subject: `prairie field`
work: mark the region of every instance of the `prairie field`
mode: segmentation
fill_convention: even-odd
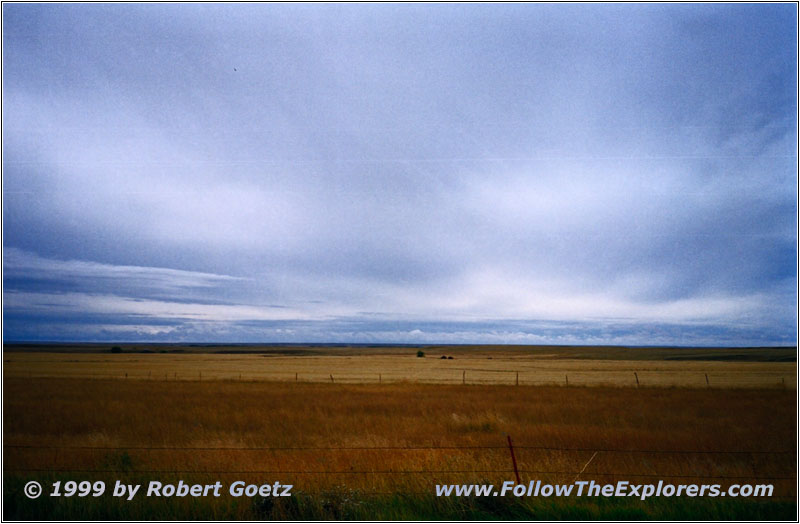
[[[228,348],[213,352],[184,351],[191,348],[172,349],[156,353],[152,349],[126,348],[120,353],[108,353],[108,345],[102,350],[81,353],[4,351],[4,377],[93,378],[143,380],[225,380],[291,382],[378,383],[404,382],[446,384],[551,385],[756,388],[796,388],[796,364],[793,349],[709,350],[677,350],[667,353],[662,349],[621,350],[595,349],[593,354],[570,348],[551,348],[542,350],[447,347],[423,348],[424,358],[416,357],[417,348],[265,348],[260,351],[244,351]]]
[[[470,519],[794,519],[796,514],[796,418],[794,362],[553,358],[508,354],[445,350],[451,361],[427,349],[425,358],[406,348],[387,355],[176,354],[164,353],[4,353],[4,519],[337,519],[341,520]],[[516,479],[507,438],[511,437],[521,482],[569,483],[577,479],[609,483],[623,480],[637,483],[773,484],[772,497],[743,499],[654,497],[646,500],[597,497],[537,498],[435,497],[435,484],[495,483]],[[46,482],[73,480],[192,482],[288,483],[295,486],[291,500],[263,498],[155,499],[138,498],[128,502],[108,497],[89,500],[44,497],[32,502],[21,495],[21,486],[30,480]],[[641,383],[614,379],[635,371]],[[569,386],[556,378],[568,372]]]

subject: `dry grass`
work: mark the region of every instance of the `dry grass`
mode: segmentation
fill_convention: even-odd
[[[361,355],[332,356],[323,354],[310,356],[270,354],[88,353],[4,352],[4,376],[9,378],[60,377],[172,381],[201,380],[330,382],[332,374],[336,383],[414,382],[419,383],[460,384],[465,379],[468,384],[515,384],[518,378],[520,385],[576,385],[635,387],[637,375],[641,386],[670,387],[707,387],[706,375],[711,388],[796,388],[796,362],[766,362],[674,360],[602,360],[551,358],[544,354],[520,351],[483,352],[445,348],[424,358],[416,358],[415,350],[407,349]],[[445,360],[440,358],[444,354],[455,355],[455,359]]]
[[[4,384],[5,471],[16,468],[55,469],[243,471],[298,472],[255,474],[260,480],[290,482],[306,491],[346,487],[373,492],[431,492],[435,483],[509,480],[508,473],[455,473],[407,474],[399,471],[510,470],[505,434],[510,434],[517,445],[559,448],[689,450],[795,450],[794,392],[757,390],[590,388],[426,385],[414,384],[355,385],[300,383],[186,382],[7,378]],[[794,455],[599,452],[582,478],[637,480],[636,474],[708,476],[795,476]],[[571,481],[593,452],[518,449],[520,470],[563,473],[524,473],[525,478]],[[136,450],[132,447],[382,447],[501,446],[497,449],[435,450],[219,450]],[[120,449],[84,450],[19,449],[11,446],[20,444],[38,446],[94,446]],[[777,494],[791,495],[794,480],[775,481]],[[325,474],[316,471],[367,472]],[[609,478],[595,473],[615,473]]]
[[[426,348],[426,358],[416,358],[416,348],[268,348],[258,353],[218,353],[170,348],[161,353],[108,352],[109,347],[80,352],[4,351],[4,517],[19,519],[110,520],[411,519],[621,519],[785,519],[797,509],[791,502],[737,499],[619,500],[565,499],[561,501],[441,499],[432,495],[436,483],[498,483],[514,479],[505,435],[512,435],[523,481],[571,482],[591,458],[580,479],[603,481],[698,483],[773,483],[776,497],[793,499],[796,482],[795,415],[796,364],[784,350],[630,350],[623,348],[515,348],[504,350],[477,348]],[[108,497],[85,502],[74,499],[26,500],[21,487],[29,480],[82,479],[210,483],[243,480],[296,485],[290,506],[264,505],[264,500],[210,499],[140,499],[127,504]],[[628,450],[669,450],[675,453],[637,453]],[[755,453],[695,453],[695,451],[751,451]],[[240,448],[320,448],[324,449],[244,449]],[[759,451],[790,451],[767,455]]]

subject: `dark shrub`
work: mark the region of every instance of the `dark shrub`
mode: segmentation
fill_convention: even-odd
[[[115,346],[111,348],[110,352],[113,353],[121,353],[122,351],[121,347],[117,346]]]

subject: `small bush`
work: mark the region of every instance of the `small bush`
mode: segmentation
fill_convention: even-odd
[[[422,350],[418,350],[416,356],[419,358],[421,358],[425,356],[425,354]]]
[[[110,352],[113,353],[121,353],[122,351],[121,347],[117,346],[115,346],[111,348]]]

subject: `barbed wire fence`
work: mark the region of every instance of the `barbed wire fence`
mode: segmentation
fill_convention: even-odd
[[[140,370],[105,372],[68,371],[55,373],[51,372],[11,372],[9,378],[26,379],[39,378],[149,381],[158,382],[217,382],[327,384],[363,385],[372,384],[403,384],[486,385],[529,386],[629,386],[637,388],[656,387],[722,388],[735,387],[746,387],[758,389],[795,389],[795,377],[788,376],[781,372],[754,376],[751,382],[744,381],[739,377],[700,371],[682,372],[679,377],[659,371],[609,370],[559,370],[527,367],[519,370],[474,368],[455,368],[447,370],[437,370],[437,374],[426,373],[420,374],[381,371],[353,373],[343,373],[339,370],[333,371],[245,371],[241,372],[209,371],[166,371]]]
[[[112,446],[25,444],[5,444],[4,474],[38,474],[57,475],[73,473],[85,474],[150,475],[250,475],[335,476],[345,479],[349,476],[441,477],[430,479],[431,489],[425,492],[409,491],[405,489],[394,491],[359,491],[363,495],[430,495],[434,493],[433,484],[457,484],[453,480],[441,481],[442,477],[450,479],[455,475],[465,484],[479,476],[493,475],[511,480],[523,481],[560,479],[558,483],[573,483],[579,476],[583,479],[641,479],[641,483],[653,479],[689,481],[720,484],[739,482],[745,483],[775,481],[790,489],[778,491],[771,499],[796,500],[796,450],[730,449],[649,449],[598,447],[573,447],[514,445],[509,436],[507,445],[451,445],[319,446]],[[125,453],[130,452],[153,453],[163,451],[204,453],[227,452],[254,452],[273,453],[312,452],[316,454],[370,452],[403,452],[422,451],[439,453],[456,452],[503,452],[494,461],[499,467],[408,469],[385,467],[352,469],[219,468],[209,469],[187,468],[157,468],[135,469],[131,467],[105,467],[89,468],[78,466],[22,466],[8,465],[10,450],[49,451],[68,455],[76,451]],[[588,468],[597,454],[608,455],[694,457],[692,456],[750,458],[751,473],[744,474],[721,471],[717,473],[702,472],[686,473],[647,471],[613,471]],[[581,470],[518,467],[514,451],[525,453],[533,451],[548,453],[593,453]],[[780,464],[778,472],[757,470],[755,457],[770,457],[773,465]],[[302,491],[307,494],[318,493],[313,491]],[[380,455],[376,463],[381,464]]]

